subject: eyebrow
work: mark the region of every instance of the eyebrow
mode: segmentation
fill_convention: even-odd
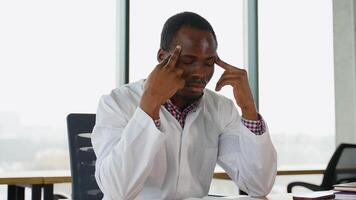
[[[191,58],[195,59],[196,57],[196,56],[188,54],[184,55],[179,56],[181,57]],[[216,56],[210,56],[206,58],[204,59],[206,60],[215,59]]]
[[[206,60],[215,59],[216,57],[217,56],[213,56],[206,58]]]
[[[196,58],[196,56],[187,54],[186,55],[182,55],[181,53],[180,57],[187,57],[192,58]]]

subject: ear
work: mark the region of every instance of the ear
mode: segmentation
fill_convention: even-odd
[[[157,59],[159,63],[165,58],[168,56],[168,52],[162,49],[159,49],[157,53]]]

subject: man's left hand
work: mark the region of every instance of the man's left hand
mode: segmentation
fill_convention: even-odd
[[[249,86],[247,74],[246,70],[235,67],[223,61],[217,56],[215,62],[218,66],[222,67],[225,71],[217,82],[215,90],[219,92],[223,86],[230,85],[233,87],[233,93],[237,104],[241,109],[242,113],[242,117],[249,120],[258,120],[258,116],[252,93]]]

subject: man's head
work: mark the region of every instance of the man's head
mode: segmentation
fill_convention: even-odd
[[[188,12],[184,12],[175,15],[169,18],[164,25],[161,35],[161,42],[157,57],[159,62],[174,52],[175,46],[180,45],[182,50],[177,65],[177,67],[184,69],[183,77],[186,83],[184,88],[178,91],[175,95],[187,100],[193,100],[198,98],[201,96],[206,85],[211,78],[214,72],[214,64],[216,56],[217,42],[215,32],[209,22],[202,17],[194,13]]]

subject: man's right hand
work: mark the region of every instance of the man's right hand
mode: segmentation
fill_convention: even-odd
[[[175,94],[178,90],[184,88],[185,82],[182,77],[184,70],[176,67],[181,51],[181,47],[178,45],[175,49],[172,55],[167,56],[162,62],[158,64],[155,68],[150,74],[145,82],[144,87],[143,96],[141,97],[140,106],[141,109],[154,119],[159,119],[159,111],[160,107],[164,102]]]

